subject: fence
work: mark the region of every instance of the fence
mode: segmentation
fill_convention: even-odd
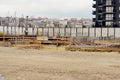
[[[28,28],[28,35],[34,35],[49,36],[54,36],[69,37],[77,37],[81,36],[94,37],[109,37],[111,36],[115,38],[120,38],[120,28],[78,28],[80,27],[76,28],[55,28],[49,27],[47,28]],[[23,27],[5,27],[1,26],[0,28],[0,32],[2,32],[7,35],[25,35],[24,30],[25,32],[25,28]]]

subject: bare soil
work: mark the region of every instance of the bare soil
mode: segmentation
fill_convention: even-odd
[[[116,52],[112,52],[110,53],[106,52],[100,53],[102,52],[72,52],[61,50],[40,50],[30,49],[26,49],[10,48],[0,47],[0,73],[5,79],[6,80],[120,80],[120,54]]]

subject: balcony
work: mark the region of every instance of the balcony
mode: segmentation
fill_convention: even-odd
[[[96,18],[93,18],[93,22],[96,22]]]
[[[116,2],[113,2],[110,4],[103,3],[105,4],[102,5],[106,7],[107,5],[107,7],[116,6]]]
[[[102,14],[115,14],[116,13],[116,9],[110,10],[112,11],[106,11],[105,8],[102,12],[104,13]]]
[[[98,18],[98,20],[103,20],[103,18]]]
[[[102,6],[104,4],[101,2],[97,4],[99,5],[97,6]]]
[[[104,11],[103,14],[115,14],[117,12],[112,11],[114,12],[108,12]]]
[[[96,4],[92,4],[94,5],[91,7],[96,8]]]
[[[95,15],[96,15],[96,11],[93,11],[92,14]]]
[[[98,10],[98,13],[103,13],[103,10]]]

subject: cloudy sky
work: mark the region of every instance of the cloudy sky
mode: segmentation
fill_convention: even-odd
[[[33,17],[41,17],[58,18],[92,18],[92,6],[93,0],[0,0],[0,16],[9,16],[7,15],[14,16],[16,11],[16,16],[20,17],[20,16],[24,15],[22,16],[28,16],[26,15]]]

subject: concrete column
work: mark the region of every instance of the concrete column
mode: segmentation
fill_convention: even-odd
[[[5,36],[5,26],[3,26],[3,32]]]
[[[34,35],[34,28],[32,28],[32,35]]]
[[[12,26],[11,27],[11,35],[13,35]]]
[[[49,26],[48,29],[48,35],[46,36],[49,36]]]
[[[102,26],[101,28],[101,39],[102,37]]]
[[[90,27],[88,27],[88,37],[90,37]]]
[[[84,28],[82,28],[82,35],[83,37]]]
[[[116,37],[116,28],[114,28],[114,40]]]
[[[61,35],[60,30],[60,29],[61,28],[57,28],[59,29],[59,34],[58,32],[60,38]]]
[[[78,28],[76,26],[76,38],[78,35]]]
[[[107,28],[107,37],[109,37],[109,28]]]
[[[53,26],[53,36],[55,36],[55,28]]]
[[[66,28],[64,28],[64,37],[66,37]]]
[[[44,36],[44,28],[42,26],[42,36]]]
[[[70,26],[70,37],[72,37],[72,28]]]
[[[96,37],[96,28],[94,28],[94,37]]]

